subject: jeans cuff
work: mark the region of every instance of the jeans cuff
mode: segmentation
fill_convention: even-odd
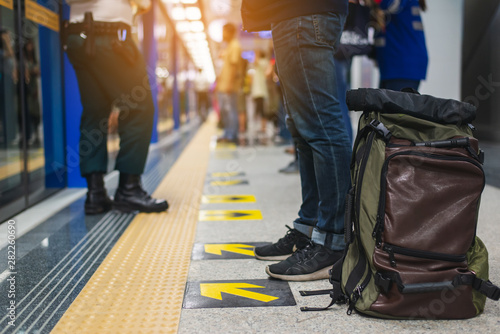
[[[344,250],[345,246],[344,234],[336,234],[328,232],[322,231],[316,228],[314,228],[311,238],[313,242],[324,246],[329,249],[337,251]]]
[[[296,230],[310,238],[312,237],[314,226],[307,225],[299,222],[298,221],[294,221],[294,227]]]

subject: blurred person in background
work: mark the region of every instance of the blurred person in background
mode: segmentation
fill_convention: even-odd
[[[266,126],[268,121],[265,110],[266,101],[269,97],[267,81],[267,75],[268,67],[270,66],[264,51],[259,49],[255,51],[255,58],[253,66],[254,71],[253,73],[251,89],[251,95],[254,107],[254,116],[256,120],[260,121],[260,141],[265,144],[266,140]]]
[[[79,151],[80,155],[80,168],[82,176],[86,178],[88,187],[85,209],[86,214],[100,214],[113,208],[123,211],[158,212],[165,211],[168,207],[167,201],[151,198],[142,187],[141,178],[147,157],[152,130],[154,113],[154,107],[144,59],[131,37],[131,30],[134,14],[141,14],[149,9],[151,4],[149,0],[119,0],[115,1],[93,0],[66,0],[70,6],[70,22],[64,23],[65,48],[77,75],[83,110],[80,127],[81,134]],[[107,145],[108,119],[113,107],[120,109],[119,123],[120,147],[114,168],[120,172],[119,185],[113,201],[108,197],[103,177],[107,170],[108,158]],[[133,91],[139,86],[145,98],[134,98]]]
[[[1,135],[0,142],[4,148],[10,145],[8,144],[18,145],[22,145],[22,137],[21,135],[22,127],[20,126],[12,131],[8,130],[6,120],[9,114],[17,111],[17,86],[19,79],[18,66],[15,53],[13,48],[13,44],[10,31],[4,28],[0,28],[0,127]],[[17,134],[12,138],[13,133]],[[19,117],[18,120],[18,124],[20,124]]]
[[[242,14],[244,29],[251,31],[272,29],[272,35],[277,67],[288,117],[287,124],[298,147],[302,194],[302,204],[293,228],[274,244],[255,248],[256,258],[263,260],[283,260],[278,263],[267,266],[265,271],[272,277],[285,280],[304,281],[328,278],[331,266],[342,257],[345,246],[344,235],[344,218],[345,198],[350,187],[350,174],[349,165],[352,149],[340,108],[334,59],[348,10],[348,0],[311,1],[287,0],[242,0]]]
[[[199,116],[203,123],[206,119],[211,105],[209,93],[210,87],[210,83],[204,74],[202,69],[199,67],[195,80],[194,84],[196,96],[196,100],[197,110]]]
[[[380,25],[377,33],[375,37],[376,57],[380,73],[380,88],[388,89],[398,91],[404,88],[411,88],[418,90],[421,81],[426,78],[428,63],[428,56],[423,25],[420,13],[427,9],[426,0],[372,0],[375,4],[376,16]]]
[[[237,102],[238,108],[239,130],[239,141],[242,145],[246,144],[246,140],[245,136],[247,128],[247,98],[250,92],[250,82],[251,80],[248,74],[248,68],[249,64],[248,60],[242,58],[240,61],[240,72],[237,87],[238,85],[238,93]]]
[[[368,30],[370,26],[370,7],[365,5],[365,1],[353,0],[349,0],[349,11],[341,38],[339,48],[335,55],[335,66],[337,78],[339,100],[344,122],[351,142],[353,142],[353,133],[350,115],[346,101],[346,93],[350,88],[350,72],[353,56],[368,55],[373,51],[373,46],[368,37]]]
[[[27,137],[29,141],[28,144],[31,146],[38,147],[41,145],[39,129],[41,118],[41,112],[39,98],[38,79],[40,75],[40,68],[38,64],[35,47],[32,39],[27,39],[24,45],[25,67],[25,74],[26,78],[25,82],[26,102],[28,120],[27,129]]]
[[[241,46],[236,35],[237,32],[235,24],[228,23],[223,26],[223,41],[228,44],[221,54],[223,61],[222,69],[218,77],[217,88],[219,100],[220,112],[224,126],[224,133],[222,137],[218,139],[218,142],[228,142],[237,143],[239,126],[238,121],[238,105],[237,101],[239,88],[238,85],[240,73],[241,51]]]

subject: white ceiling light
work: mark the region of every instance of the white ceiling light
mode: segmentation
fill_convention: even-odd
[[[189,32],[191,29],[191,25],[189,21],[181,21],[176,23],[176,28],[177,32],[182,33]]]
[[[204,30],[204,26],[203,22],[199,21],[192,21],[190,24],[190,30],[193,32],[203,32]]]
[[[200,33],[188,33],[184,34],[184,39],[187,41],[204,40],[206,40],[206,37],[204,33],[202,32]]]
[[[230,13],[233,8],[233,5],[231,4],[231,0],[211,0],[210,2],[210,6],[212,10],[215,14],[220,16],[224,16]]]
[[[186,18],[186,13],[183,7],[177,6],[179,7],[174,7],[172,10],[172,19],[179,21],[180,20],[185,20]]]
[[[193,6],[189,7],[186,7],[185,10],[185,14],[187,19],[190,20],[200,20],[202,16],[201,13],[200,9],[198,7],[194,7]]]
[[[211,22],[208,28],[208,33],[211,38],[216,42],[222,42],[223,36],[222,32],[223,28],[223,26],[228,21],[221,19],[219,20],[215,20]]]
[[[157,24],[156,26],[155,24],[154,31],[155,37],[159,39],[165,39],[167,35],[167,26],[163,24]]]

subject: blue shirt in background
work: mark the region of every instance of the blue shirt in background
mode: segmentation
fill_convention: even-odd
[[[381,9],[386,13],[386,27],[385,32],[381,32],[376,35],[375,43],[377,52],[377,58],[380,71],[381,80],[401,79],[418,80],[422,80],[426,78],[428,62],[428,57],[420,11],[419,0],[382,0],[380,4]]]

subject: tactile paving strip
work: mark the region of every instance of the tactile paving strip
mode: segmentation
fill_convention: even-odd
[[[171,205],[167,213],[137,215],[110,253],[52,331],[56,333],[172,333],[177,332],[190,262],[191,253],[194,241],[199,208],[210,153],[208,145],[216,130],[215,122],[211,121],[204,124],[159,186],[153,196],[167,199]]]

